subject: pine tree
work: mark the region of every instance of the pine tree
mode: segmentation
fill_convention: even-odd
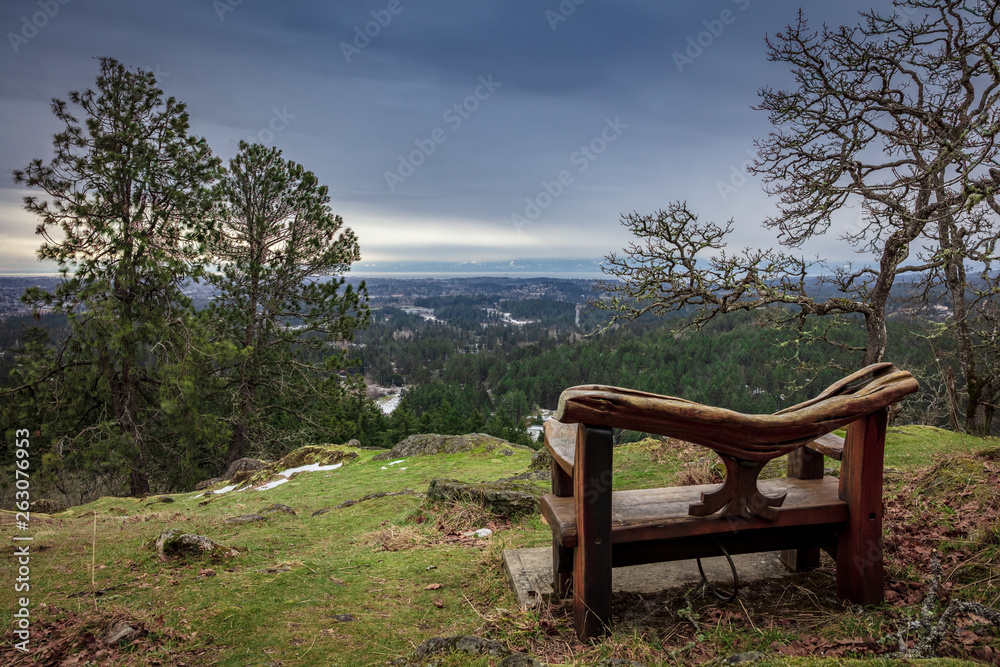
[[[54,136],[54,155],[49,164],[38,158],[14,174],[16,182],[43,191],[44,195],[24,197],[25,209],[39,218],[37,233],[44,239],[37,256],[57,262],[63,279],[52,293],[36,287],[25,294],[24,302],[67,314],[72,332],[49,367],[23,380],[22,390],[55,377],[74,378],[54,400],[91,400],[89,425],[51,437],[63,439],[63,448],[103,445],[119,457],[128,472],[130,493],[137,495],[149,493],[150,448],[157,439],[161,363],[186,319],[191,304],[181,290],[186,281],[200,274],[201,246],[209,234],[208,214],[212,201],[211,187],[220,169],[204,140],[189,134],[188,115],[183,104],[163,96],[151,72],[131,71],[112,58],[101,59],[95,90],[70,93],[69,100],[83,115],[82,125],[65,101],[53,100],[52,111],[65,128]]]
[[[219,232],[211,249],[221,270],[210,279],[219,291],[210,312],[221,336],[230,340],[236,348],[232,363],[227,370],[228,390],[233,397],[230,419],[233,432],[226,459],[230,463],[243,456],[250,443],[261,443],[268,433],[271,413],[281,413],[303,429],[321,428],[313,413],[324,405],[324,392],[318,391],[318,381],[345,367],[344,342],[352,339],[356,328],[367,323],[369,313],[364,283],[356,290],[341,277],[360,256],[356,235],[330,210],[328,188],[301,165],[283,158],[280,150],[243,142],[220,185]]]

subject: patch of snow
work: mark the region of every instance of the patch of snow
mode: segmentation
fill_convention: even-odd
[[[475,536],[481,538],[489,538],[493,534],[492,530],[486,528],[482,528],[471,532],[463,533],[463,536]]]
[[[288,477],[280,480],[273,481],[256,488],[256,490],[261,491],[270,489],[280,485],[289,481]]]
[[[344,463],[339,463],[331,465],[326,465],[326,466],[315,463],[293,468],[287,469],[278,473],[286,478],[295,473],[309,471],[327,471],[336,469],[341,467]]]
[[[390,462],[388,465],[391,466],[400,463],[404,462],[406,460],[395,460],[397,461]]]
[[[388,468],[386,466],[382,466],[381,469],[383,470],[387,470]]]
[[[392,414],[395,409],[397,408],[401,401],[401,393],[396,393],[389,396],[384,400],[378,402],[378,405],[383,414],[388,415]]]

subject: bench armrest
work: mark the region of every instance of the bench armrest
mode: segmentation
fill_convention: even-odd
[[[765,461],[812,442],[839,428],[882,409],[917,391],[919,386],[910,373],[896,369],[890,362],[869,366],[833,384],[816,398],[771,415],[747,415],[722,408],[707,406],[679,398],[602,385],[579,386],[565,390],[560,397],[556,419],[564,424],[578,423],[628,429],[676,438],[708,447],[720,453],[744,460]]]

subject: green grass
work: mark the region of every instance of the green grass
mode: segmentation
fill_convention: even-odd
[[[96,635],[116,616],[139,620],[163,641],[143,654],[123,652],[115,664],[152,664],[285,665],[385,665],[431,637],[475,633],[502,641],[519,650],[540,650],[574,642],[566,610],[519,611],[500,564],[503,549],[551,544],[551,532],[538,516],[524,517],[508,526],[483,511],[454,506],[431,506],[419,495],[382,497],[313,517],[312,512],[375,492],[425,491],[431,478],[447,477],[468,481],[491,481],[526,471],[532,452],[516,448],[509,457],[498,450],[411,457],[396,465],[370,460],[375,452],[365,451],[336,471],[304,473],[271,490],[232,492],[206,499],[195,492],[172,495],[172,503],[108,497],[54,516],[33,515],[30,534],[34,535],[30,597],[36,628],[71,611],[89,620]],[[615,489],[679,484],[711,473],[716,456],[708,451],[649,440],[615,450]],[[891,428],[887,445],[887,466],[906,471],[928,466],[944,454],[973,451],[996,443],[926,427]],[[582,659],[629,657],[649,663],[684,645],[684,622],[675,636],[622,628],[596,647],[575,646]],[[170,527],[204,535],[242,552],[235,558],[161,563],[145,543]],[[800,631],[758,621],[761,627],[741,623],[708,625],[704,639],[720,655],[751,650],[767,651],[772,642],[789,642]],[[878,617],[839,616],[835,606],[825,608],[832,633],[891,632]],[[970,664],[946,660],[910,663],[874,660],[772,659],[769,665],[817,665]],[[266,523],[226,525],[225,518],[258,511],[272,502],[293,506],[298,516],[272,514]],[[480,528],[493,519],[497,532],[472,546],[454,542],[452,530]],[[440,657],[441,665],[489,665],[498,661],[466,656]],[[0,608],[13,610],[17,594],[5,583],[0,590]],[[766,472],[767,476],[783,475],[783,461],[778,460]],[[12,617],[6,612],[0,630],[8,637]],[[3,512],[0,521],[12,529],[13,514]],[[337,622],[337,614],[351,614],[355,622]],[[92,588],[107,591],[96,600],[89,594]],[[569,652],[562,653],[563,664],[574,664]]]

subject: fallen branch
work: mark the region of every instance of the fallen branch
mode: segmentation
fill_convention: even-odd
[[[936,620],[934,615],[941,575],[941,566],[935,550],[931,553],[931,581],[918,618],[909,622],[903,629],[884,638],[885,642],[897,642],[898,650],[894,657],[915,658],[928,658],[937,657],[937,651],[942,641],[953,633],[960,615],[973,615],[981,617],[1000,627],[1000,612],[977,602],[959,601],[951,601]],[[915,634],[914,646],[908,649],[906,645],[906,636],[911,632]]]

